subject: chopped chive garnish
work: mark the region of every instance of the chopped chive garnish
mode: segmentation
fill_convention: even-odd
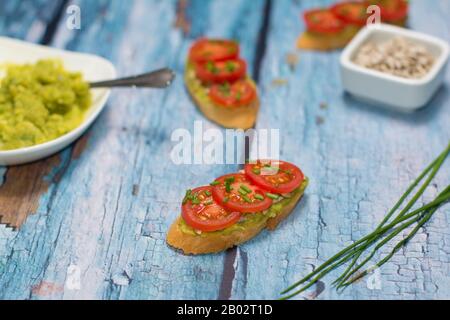
[[[226,68],[228,72],[232,72],[235,71],[236,67],[233,62],[227,61],[226,64]]]
[[[215,181],[209,184],[212,186],[216,186],[220,184],[220,182],[219,181]]]
[[[234,183],[235,181],[235,177],[228,177],[230,178],[226,178],[225,181],[227,183]]]
[[[276,200],[280,197],[279,196],[275,194],[270,193],[266,193],[266,196],[271,199]]]
[[[265,167],[266,169],[274,171],[277,173],[279,172],[286,173],[288,175],[293,175],[292,170],[288,169],[288,170],[283,169],[280,167],[276,167],[269,165],[271,164],[266,164]]]
[[[244,185],[240,185],[240,188],[248,193],[251,193],[252,191],[248,186]]]
[[[235,177],[228,177],[230,178],[226,178],[224,183],[225,185],[226,192],[230,193],[233,189],[231,186],[231,183],[235,182]]]
[[[211,197],[211,192],[209,191],[205,191],[205,195],[209,197],[210,195]]]
[[[209,200],[203,204],[207,205],[212,205],[214,203],[213,200]]]
[[[253,168],[252,171],[254,174],[259,175],[261,174],[261,170],[257,168]]]
[[[246,196],[247,194],[247,192],[245,190],[241,189],[238,190],[238,191],[242,196]]]
[[[190,190],[187,190],[184,198],[183,199],[182,203],[183,205],[187,203],[188,200],[191,200],[191,196],[192,190],[188,189]]]
[[[264,196],[260,194],[256,194],[255,193],[254,198],[260,200],[264,200]]]
[[[197,198],[193,198],[195,199],[192,199],[191,203],[192,201],[192,204],[197,205],[201,203],[199,199]]]
[[[244,195],[243,194],[242,198],[245,202],[250,203],[252,202],[250,198],[248,196]]]
[[[226,82],[224,83],[219,86],[219,91],[220,89],[221,93],[227,96],[230,94],[230,87],[229,83]]]
[[[208,61],[206,65],[207,70],[214,74],[218,73],[219,70],[218,69],[213,62],[209,61]]]

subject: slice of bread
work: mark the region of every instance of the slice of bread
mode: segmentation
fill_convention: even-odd
[[[329,51],[343,48],[352,40],[355,35],[359,32],[360,28],[352,26],[347,26],[342,32],[335,34],[317,34],[310,32],[306,31],[298,38],[297,45],[298,49],[312,50],[325,51]],[[407,23],[407,19],[404,19],[390,23],[401,27],[405,27]]]
[[[198,108],[208,119],[226,128],[241,129],[245,130],[253,127],[256,121],[260,105],[258,96],[254,101],[254,102],[247,106],[242,106],[230,108],[216,105],[211,101],[206,93],[207,89],[199,86],[199,81],[195,79],[195,73],[192,66],[188,64],[185,70],[185,83],[188,91],[191,97]],[[257,92],[257,87],[253,80],[246,78],[254,87]]]
[[[274,231],[281,221],[288,217],[302,197],[304,193],[304,188],[301,192],[297,193],[285,207],[274,218],[262,219],[255,222],[241,230],[238,228],[230,232],[217,232],[197,234],[192,234],[183,232],[179,225],[183,223],[181,216],[172,224],[167,235],[167,242],[169,246],[182,251],[186,254],[191,254],[196,255],[214,253],[220,252],[243,243],[253,238],[261,232],[265,228]]]
[[[300,49],[310,50],[327,51],[339,49],[345,47],[359,30],[355,28],[353,28],[337,34],[323,35],[319,35],[309,32],[304,32],[300,37],[297,43],[297,47]]]

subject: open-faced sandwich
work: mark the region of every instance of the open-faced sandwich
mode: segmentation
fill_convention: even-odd
[[[194,102],[203,114],[209,119],[227,128],[246,129],[253,127],[259,108],[259,102],[256,84],[247,74],[247,63],[239,57],[240,49],[237,42],[229,40],[207,39],[200,39],[194,43],[190,51],[185,71],[185,82],[188,90]]]
[[[347,1],[338,3],[329,8],[323,8],[306,11],[303,16],[307,30],[302,34],[298,40],[297,46],[301,49],[328,51],[345,47],[361,28],[366,25],[370,16],[377,13],[367,9],[373,5],[378,5],[381,22],[393,24],[405,27],[408,15],[408,2],[405,0],[370,0],[368,1]]]
[[[172,225],[167,236],[167,241],[170,246],[181,250],[186,254],[203,254],[219,252],[240,244],[251,239],[264,229],[274,230],[280,222],[290,214],[303,195],[308,184],[308,180],[297,166],[283,161],[257,161],[247,164],[242,172],[226,175],[215,180],[210,185],[188,190],[182,202],[181,215]]]

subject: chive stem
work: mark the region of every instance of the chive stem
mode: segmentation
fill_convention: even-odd
[[[259,175],[261,174],[261,170],[256,168],[253,168],[252,171],[254,174]]]
[[[449,149],[438,157],[412,184],[401,198],[394,207],[383,220],[377,228],[376,230],[383,226],[392,215],[420,181],[426,176],[428,170],[432,170],[430,174],[424,183],[419,190],[408,203],[402,211],[398,215],[396,219],[401,217],[416,203],[419,198],[424,192],[431,182],[439,170],[448,154]],[[353,266],[354,266],[366,247],[360,251],[360,253],[354,259],[345,271],[335,282],[338,286],[343,283],[354,274],[374,256],[375,252],[374,252],[360,264],[352,270]]]
[[[266,193],[266,196],[271,199],[276,200],[280,197],[279,196],[275,194],[271,193]]]
[[[264,196],[260,194],[256,193],[254,196],[254,198],[260,200],[264,200]]]
[[[245,190],[241,189],[238,190],[238,191],[242,196],[246,196],[248,194]]]
[[[450,185],[431,202],[411,212],[409,212],[414,205],[424,192],[438,172],[450,152],[450,143],[445,150],[416,178],[401,197],[376,228],[374,231],[340,251],[325,262],[309,274],[289,287],[280,294],[287,294],[299,286],[309,281],[308,283],[298,290],[280,299],[289,299],[305,291],[331,271],[351,260],[353,260],[341,276],[333,282],[337,290],[343,289],[366,275],[374,269],[381,266],[391,259],[393,255],[411,239],[425,223],[429,221],[438,208],[444,204],[450,201]],[[400,233],[410,227],[417,222],[417,224],[407,237],[400,241],[389,254],[374,266],[355,276],[357,271],[363,267],[375,254],[380,249],[394,238]],[[425,177],[427,177],[416,193],[395,218],[388,222],[396,211],[397,211],[406,199]],[[367,248],[375,246],[369,255],[359,264],[353,268]]]

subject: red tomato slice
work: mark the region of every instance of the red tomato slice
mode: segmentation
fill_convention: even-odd
[[[196,66],[196,75],[202,82],[207,83],[221,83],[228,82],[232,83],[242,78],[246,75],[247,69],[247,65],[245,61],[241,59],[233,59],[235,60],[215,61],[209,61],[205,63],[198,63]]]
[[[306,25],[308,31],[320,33],[331,34],[338,33],[342,31],[345,27],[345,23],[333,14],[332,10],[326,9],[316,9],[305,12],[304,18]]]
[[[397,22],[407,18],[409,6],[407,0],[369,0],[367,5],[379,5],[381,12],[381,17],[382,21],[389,22]]]
[[[238,211],[242,213],[253,213],[260,212],[269,208],[272,204],[273,200],[266,196],[264,191],[250,182],[244,174],[234,173],[236,174],[230,174],[219,178],[212,184],[215,184],[212,191],[214,199],[220,204],[229,210]]]
[[[241,80],[236,82],[231,85],[227,82],[222,84],[215,85],[210,88],[209,95],[210,99],[216,104],[226,107],[236,107],[241,106],[248,105],[253,102],[256,97],[256,91],[249,81],[245,80]]]
[[[368,16],[367,12],[367,7],[366,3],[361,2],[357,1],[347,1],[349,2],[344,2],[336,4],[331,8],[332,13],[340,19],[345,22],[351,24],[362,26],[366,24]]]
[[[245,164],[245,173],[249,179],[256,185],[272,193],[281,194],[290,193],[299,187],[304,180],[304,175],[298,167],[290,163],[282,161],[258,161],[254,164]]]
[[[194,62],[203,63],[209,61],[220,61],[233,59],[237,59],[239,55],[239,46],[237,42],[228,40],[214,39],[207,39],[203,38],[195,42],[193,46],[191,47],[189,55],[189,59]]]
[[[211,232],[221,230],[233,225],[240,219],[242,213],[227,210],[215,202],[212,196],[212,187],[208,186],[197,188],[187,193],[182,206],[182,216],[185,222],[190,226],[195,229],[206,232]]]

